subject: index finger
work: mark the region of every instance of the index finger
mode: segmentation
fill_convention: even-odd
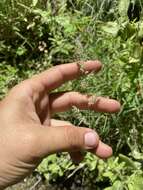
[[[98,72],[101,68],[101,63],[98,61],[87,61],[85,62],[77,62],[68,64],[64,64],[56,66],[40,74],[35,76],[30,80],[34,81],[32,82],[38,85],[43,86],[47,93],[55,89],[60,86],[66,82],[70,80],[72,80],[84,74],[87,74],[91,72]],[[38,89],[41,90],[41,88]]]

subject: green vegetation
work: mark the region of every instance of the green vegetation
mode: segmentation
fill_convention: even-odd
[[[78,166],[73,165],[66,154],[59,156],[52,155],[46,159],[39,167],[38,171],[52,182],[61,183],[85,187],[85,189],[114,190],[143,190],[143,152],[142,148],[143,142],[143,53],[143,33],[142,8],[143,4],[141,0],[96,0],[48,0],[4,0],[0,2],[0,97],[2,98],[12,86],[24,79],[43,70],[55,65],[78,60],[97,59],[101,60],[104,66],[103,70],[97,75],[91,74],[76,81],[70,82],[58,90],[72,90],[87,93],[111,97],[119,100],[122,105],[122,109],[120,113],[111,115],[107,114],[103,114],[86,111],[79,111],[76,107],[66,113],[60,113],[54,117],[70,121],[75,125],[91,127],[97,130],[104,141],[112,146],[114,150],[114,156],[105,162],[88,154],[83,162]]]

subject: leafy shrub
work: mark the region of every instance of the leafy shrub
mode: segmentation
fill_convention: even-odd
[[[92,188],[111,190],[112,189],[134,189],[139,190],[143,188],[142,179],[142,164],[143,156],[142,152],[143,138],[142,117],[143,93],[142,89],[143,77],[143,69],[142,65],[143,57],[143,49],[142,45],[143,37],[143,24],[141,19],[139,22],[130,22],[127,13],[130,1],[116,0],[101,1],[63,0],[50,1],[26,0],[4,0],[0,5],[0,84],[1,90],[0,95],[2,98],[13,85],[30,76],[54,65],[78,60],[99,59],[103,62],[104,66],[103,71],[97,75],[92,74],[62,86],[58,91],[67,90],[71,90],[98,95],[106,96],[117,99],[121,102],[122,106],[121,113],[112,115],[96,113],[87,111],[79,111],[76,107],[66,113],[57,114],[55,117],[71,121],[75,125],[90,127],[97,130],[104,141],[112,145],[116,156],[106,161],[102,161],[88,154],[82,164],[76,167],[68,160],[66,154],[59,157],[52,155],[41,164],[39,168],[39,172],[43,173],[47,179],[55,181],[60,177],[68,177],[73,179],[82,181],[83,185]],[[141,8],[143,3],[140,3]],[[120,152],[122,155],[118,156]]]

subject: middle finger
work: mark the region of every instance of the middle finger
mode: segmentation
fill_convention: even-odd
[[[67,92],[63,93],[57,93],[51,94],[49,98],[51,113],[59,112],[63,112],[68,110],[75,106],[80,109],[84,110],[88,110],[87,109],[96,111],[101,112],[114,113],[119,111],[120,109],[120,103],[117,101],[116,100],[102,97],[98,97],[89,95],[85,95],[77,92]]]

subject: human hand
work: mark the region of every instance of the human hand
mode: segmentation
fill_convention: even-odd
[[[97,61],[90,61],[82,63],[82,71],[78,63],[60,65],[52,68],[21,83],[13,88],[9,93],[0,103],[0,189],[1,189],[18,182],[25,177],[35,169],[44,157],[54,153],[66,151],[70,152],[71,156],[74,160],[81,160],[80,150],[86,150],[91,152],[102,158],[106,158],[112,155],[112,149],[100,140],[98,134],[94,131],[88,128],[76,127],[63,121],[57,122],[51,120],[52,115],[57,112],[66,111],[75,106],[81,109],[88,109],[101,112],[107,112],[111,113],[119,111],[120,105],[117,101],[106,98],[98,97],[95,102],[91,103],[90,101],[92,97],[75,92],[56,93],[52,93],[52,91],[60,86],[67,81],[72,80],[87,72],[98,71],[101,69],[101,63]]]

